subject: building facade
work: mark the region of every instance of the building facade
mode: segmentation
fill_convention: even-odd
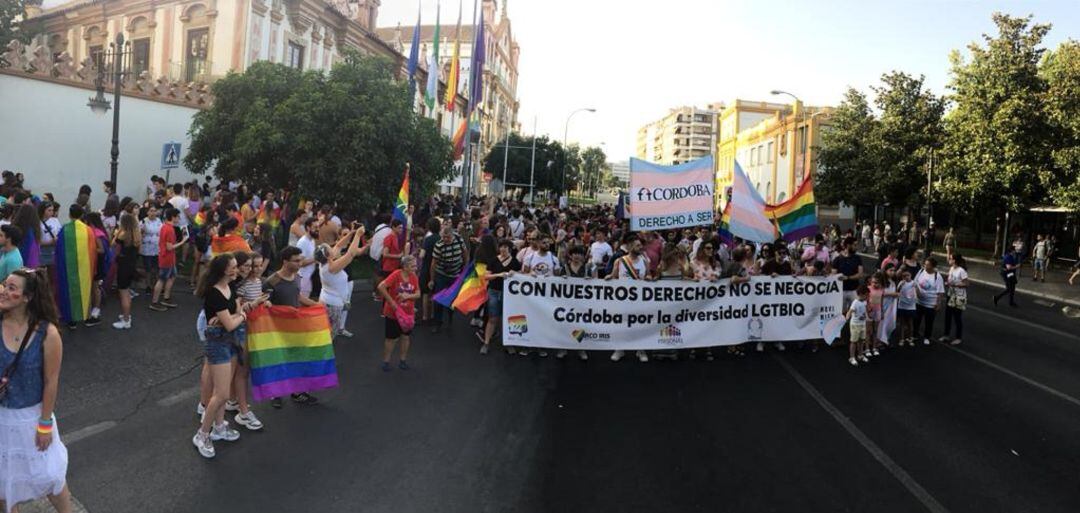
[[[500,10],[497,0],[482,0],[481,20],[484,24],[485,38],[485,57],[483,77],[483,97],[478,109],[481,135],[480,142],[482,156],[496,143],[506,138],[510,132],[519,130],[518,116],[519,102],[517,94],[520,47],[513,36],[505,0]],[[464,23],[460,28],[460,34],[455,32],[456,24],[446,15],[440,22],[440,54],[441,78],[448,75],[455,41],[460,39],[458,94],[466,94],[469,90],[468,78],[473,55],[474,25]],[[401,54],[408,55],[411,51],[414,26],[404,26],[376,28],[376,36]],[[434,46],[435,25],[421,25],[419,38],[421,61],[428,63]]]
[[[663,117],[640,128],[637,135],[637,158],[665,165],[674,165],[694,160],[712,154],[717,142],[717,109],[722,109],[724,104],[713,104],[705,108],[685,106],[672,109]]]
[[[612,175],[620,182],[622,187],[626,187],[629,183],[630,170],[629,169],[629,161],[622,161],[618,162],[610,163]]]
[[[723,192],[731,185],[736,160],[748,176],[752,184],[768,203],[780,203],[791,197],[793,193],[816,169],[814,154],[820,142],[821,127],[827,125],[830,108],[806,107],[800,102],[789,104],[736,100],[718,114],[719,132],[716,143],[717,166],[716,176],[717,190]],[[723,200],[727,194],[718,194],[718,201]]]

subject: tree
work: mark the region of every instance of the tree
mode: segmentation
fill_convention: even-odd
[[[884,200],[875,184],[875,177],[878,167],[877,143],[873,140],[878,129],[865,95],[851,87],[846,92],[843,100],[830,116],[828,128],[822,133],[822,145],[818,152],[818,167],[815,184],[815,194],[823,203],[837,203],[842,202],[852,205],[876,204]]]
[[[513,132],[509,137],[509,151],[507,152],[505,139],[494,145],[483,159],[483,169],[501,178],[505,158],[507,173],[507,182],[517,184],[530,184],[530,175],[533,171],[533,153],[532,149],[534,137],[523,137]],[[561,183],[562,163],[567,160],[566,152],[558,142],[552,141],[546,136],[536,137],[535,167],[534,186],[537,191],[557,191]],[[527,193],[527,185],[520,188]]]
[[[190,171],[201,174],[210,170],[222,180],[240,180],[257,188],[280,187],[295,191],[301,196],[336,203],[347,211],[358,212],[382,205],[385,209],[397,194],[406,162],[411,164],[410,185],[413,198],[433,193],[439,181],[451,176],[451,146],[447,138],[439,134],[433,121],[413,113],[406,84],[394,80],[394,64],[386,59],[350,53],[327,74],[317,71],[302,72],[288,67],[263,61],[253,64],[242,74],[232,73],[213,84],[214,102],[211,108],[196,114],[191,127],[192,146],[184,162]]]
[[[581,190],[590,196],[594,196],[600,184],[601,176],[607,165],[607,158],[603,150],[597,147],[589,147],[582,153],[581,160],[582,179],[581,184]]]
[[[25,22],[27,12],[26,8],[29,3],[25,0],[0,0],[0,46],[6,46],[12,39],[17,39],[25,43],[29,43],[30,39],[41,30],[40,24],[31,22]]]
[[[1054,134],[1052,140],[1056,143],[1052,153],[1052,158],[1056,171],[1052,180],[1048,185],[1051,198],[1057,205],[1065,207],[1075,212],[1080,212],[1080,43],[1071,40],[1063,43],[1055,50],[1047,53],[1040,68],[1040,74],[1047,84],[1046,108]]]
[[[1000,212],[1021,210],[1044,197],[1047,186],[1053,183],[1051,148],[1052,129],[1042,100],[1047,91],[1046,83],[1039,75],[1038,64],[1044,51],[1039,45],[1051,26],[1047,24],[1031,24],[1031,17],[1017,18],[995,12],[993,18],[998,30],[997,36],[982,35],[986,46],[973,43],[968,46],[970,58],[966,59],[956,50],[951,55],[951,100],[957,106],[945,119],[945,138],[941,164],[943,179],[940,190],[954,207],[978,210],[994,207]]]

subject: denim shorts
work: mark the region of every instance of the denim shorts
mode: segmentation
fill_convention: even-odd
[[[1046,260],[1045,258],[1039,259],[1041,258],[1035,258],[1034,261],[1034,269],[1037,270],[1045,270]]]
[[[502,290],[496,290],[490,289],[487,291],[488,295],[488,300],[486,304],[486,311],[488,318],[494,318],[501,319],[502,314],[503,292]]]
[[[203,344],[205,357],[210,365],[226,364],[230,362],[233,358],[237,356],[237,347],[235,344],[235,333],[228,331],[221,327],[215,326],[206,328],[206,340]]]
[[[170,266],[159,268],[158,276],[160,280],[167,280],[176,277],[177,274],[175,266]]]

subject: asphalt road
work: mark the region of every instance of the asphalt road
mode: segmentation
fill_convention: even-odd
[[[202,460],[191,444],[200,350],[194,339],[196,299],[179,293],[181,309],[166,313],[149,312],[145,296],[136,299],[135,329],[120,333],[104,325],[67,334],[59,404],[60,428],[70,445],[70,488],[91,513],[234,511],[238,512],[571,511],[1074,512],[1080,510],[1080,375],[1080,321],[1063,317],[1059,309],[1022,302],[1023,308],[992,307],[989,288],[973,287],[963,346],[890,349],[868,366],[848,367],[844,346],[812,353],[794,350],[704,361],[612,363],[603,354],[584,362],[477,353],[477,344],[463,317],[445,334],[416,333],[410,371],[379,371],[382,324],[375,308],[361,291],[348,323],[356,338],[336,342],[341,388],[319,394],[323,404],[309,407],[287,403],[283,410],[255,406],[267,429],[230,444],[219,442],[216,460]],[[115,317],[115,301],[106,308],[106,317]]]

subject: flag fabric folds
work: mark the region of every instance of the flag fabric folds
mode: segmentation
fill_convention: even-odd
[[[452,142],[453,148],[453,160],[458,160],[464,154],[465,135],[468,129],[469,123],[468,117],[462,120],[459,128],[455,131]]]
[[[224,236],[213,236],[211,242],[211,254],[216,255],[226,253],[242,251],[245,252],[251,252],[250,246],[241,236],[233,234],[229,234]]]
[[[23,234],[23,237],[18,246],[18,250],[22,258],[24,267],[35,268],[40,266],[40,245],[35,236],[34,231],[29,231]]]
[[[469,85],[470,89],[469,102],[469,114],[482,101],[483,89],[483,68],[486,60],[485,41],[485,26],[482,17],[476,25],[475,34],[475,39],[472,46],[472,53],[470,65],[470,72]]]
[[[460,71],[460,40],[461,18],[462,9],[459,1],[459,15],[455,31],[455,40],[449,72],[447,79],[447,88],[444,102],[447,111],[453,111],[457,90]]]
[[[434,295],[433,299],[440,304],[448,308],[454,308],[464,314],[470,313],[480,308],[487,300],[487,287],[485,277],[487,273],[485,264],[472,262],[465,266],[454,282],[447,288]]]
[[[314,391],[339,386],[329,321],[325,305],[319,305],[297,308],[286,306],[262,306],[250,312],[247,319],[247,343],[253,399],[259,401],[291,394]]]
[[[765,202],[754,187],[736,160],[733,176],[732,197],[729,205],[731,209],[729,225],[731,234],[748,241],[763,243],[776,241],[777,236],[775,227],[767,216]]]
[[[731,206],[730,201],[725,207],[721,217],[721,220],[718,232],[718,236],[724,245],[732,246],[735,242],[734,237],[731,233],[730,228],[730,218]]]
[[[281,225],[282,208],[275,202],[266,202],[264,201],[257,212],[256,219],[257,223],[265,223],[270,224],[272,228],[276,229]]]
[[[409,82],[410,100],[410,104],[414,105],[416,90],[416,73],[418,66],[420,42],[421,23],[420,8],[418,3],[418,12],[416,25],[414,30],[410,48],[409,59],[407,65],[407,71]]]
[[[878,339],[887,344],[889,343],[889,339],[896,326],[898,302],[896,297],[883,297],[882,314],[882,318],[878,325],[878,331],[877,335]]]
[[[439,52],[440,39],[439,10],[442,7],[437,7],[437,15],[433,43],[433,50],[429,61],[427,89],[425,95],[425,102],[429,110],[433,110],[438,102],[438,90],[440,75]]]
[[[55,253],[56,295],[61,317],[65,322],[75,322],[82,321],[89,317],[91,288],[97,267],[97,240],[89,226],[77,220],[65,224],[57,235]]]
[[[766,211],[770,218],[775,221],[784,240],[790,242],[794,242],[806,237],[811,237],[818,233],[818,225],[816,213],[816,204],[813,192],[813,180],[811,176],[805,180],[795,195],[783,203],[766,207]]]
[[[843,327],[847,323],[847,319],[845,315],[840,314],[832,317],[827,320],[820,320],[822,337],[826,344],[831,346],[834,341],[840,337]]]
[[[409,176],[410,168],[409,164],[406,164],[404,175],[401,187],[395,202],[393,218],[401,221],[406,227],[408,223],[407,210],[409,202]]]

